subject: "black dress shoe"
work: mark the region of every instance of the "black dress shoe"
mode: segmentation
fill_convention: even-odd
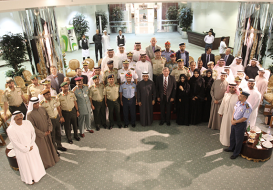
[[[169,122],[167,122],[167,126],[170,126],[172,124]]]
[[[124,125],[124,128],[128,128],[128,125]]]
[[[57,149],[62,151],[66,151],[68,150],[64,147],[59,147]]]
[[[118,125],[118,126],[121,130],[122,126],[122,125]]]
[[[228,148],[225,148],[224,151],[227,152],[234,152]]]
[[[96,131],[99,131],[100,129],[100,127],[96,127]]]
[[[110,125],[109,128],[110,131],[113,127],[113,125]]]
[[[72,140],[68,140],[68,141],[69,144],[73,144],[73,141]]]
[[[107,129],[107,125],[105,124],[102,126],[106,129]]]
[[[239,156],[235,156],[233,155],[229,158],[231,159],[235,159]]]
[[[132,127],[135,128],[137,126],[134,124],[132,124]]]
[[[160,124],[158,125],[162,125],[166,122],[163,121],[160,121]]]
[[[60,156],[60,154],[57,150],[57,154],[59,158]]]
[[[73,137],[78,141],[82,140],[80,138],[80,137]]]

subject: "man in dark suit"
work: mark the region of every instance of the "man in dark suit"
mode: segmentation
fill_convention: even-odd
[[[78,68],[74,71],[76,71],[77,75],[72,78],[71,77],[71,82],[70,83],[72,90],[76,85],[75,78],[79,77],[83,77],[83,84],[86,85],[88,84],[88,77],[86,75],[82,75],[82,71],[81,68]]]
[[[185,51],[186,46],[185,43],[180,43],[179,45],[180,51],[179,49],[176,53],[176,61],[179,59],[183,59],[184,61],[184,65],[185,67],[189,67],[189,52]]]
[[[157,77],[156,86],[156,93],[158,102],[160,102],[161,119],[160,124],[161,125],[163,125],[166,121],[167,123],[167,125],[170,126],[171,112],[171,106],[175,99],[176,89],[176,82],[174,77],[170,75],[169,74],[169,69],[168,67],[164,67],[162,73],[164,74],[162,74]],[[167,113],[165,115],[165,108],[166,106],[166,111]]]
[[[231,53],[231,49],[229,48],[227,48],[224,56],[223,54],[221,58],[223,58],[225,60],[226,64],[226,66],[230,66],[234,59],[234,56],[229,53]]]
[[[211,53],[211,48],[209,47],[207,47],[206,51],[207,52],[201,55],[201,59],[203,63],[203,67],[207,68],[207,63],[211,61],[215,62],[214,63],[215,64],[216,64],[215,61],[215,57],[214,54]]]
[[[58,73],[57,70],[56,66],[50,66],[50,69],[51,75],[50,75],[46,78],[51,80],[51,87],[56,90],[57,93],[60,93],[61,91],[61,87],[59,86],[63,83],[64,79],[64,75],[62,73]]]

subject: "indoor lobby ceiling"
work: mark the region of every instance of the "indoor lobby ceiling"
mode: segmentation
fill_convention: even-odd
[[[88,4],[97,4],[95,5],[102,4],[111,4],[130,3],[138,3],[159,2],[178,2],[182,3],[193,2],[208,2],[208,1],[209,0],[188,1],[185,0],[181,1],[159,0],[161,1],[153,0],[0,0],[0,12],[4,12],[17,10],[21,10],[27,8],[43,7],[50,6],[72,6]],[[234,2],[238,2],[237,0],[211,0],[210,2],[229,2],[227,1]],[[242,0],[240,2],[266,2],[263,0]]]

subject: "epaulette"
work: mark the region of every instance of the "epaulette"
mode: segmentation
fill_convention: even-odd
[[[173,70],[177,69],[179,67],[174,67]]]
[[[175,53],[175,51],[171,50],[169,50],[173,53]]]
[[[134,68],[130,68],[132,70],[136,70]]]
[[[51,96],[51,98],[56,98],[56,96]]]
[[[118,70],[120,69],[114,68],[114,70]]]
[[[69,92],[74,93],[73,91],[69,91]],[[75,87],[74,86],[74,88],[75,88]]]
[[[83,86],[89,86],[87,84],[83,84]]]
[[[61,93],[60,92],[57,96],[59,98],[60,95],[61,97]]]
[[[104,73],[105,73],[109,70],[105,70]]]
[[[164,52],[166,50],[161,50],[161,52]]]
[[[76,92],[74,91],[79,87],[75,86],[72,90],[72,92]]]
[[[189,70],[189,68],[184,66],[185,69],[188,70]]]
[[[249,104],[245,103],[247,104],[245,104],[247,109],[249,109]]]
[[[45,101],[43,100],[39,103],[42,105]]]
[[[160,57],[162,58],[166,60],[166,58],[164,57]]]

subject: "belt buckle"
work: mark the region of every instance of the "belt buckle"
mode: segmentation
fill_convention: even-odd
[[[99,100],[99,102],[102,102],[104,100]]]
[[[70,111],[68,112],[72,111],[72,109],[67,111]]]
[[[115,101],[117,100],[113,100],[111,101]]]
[[[128,98],[129,101],[131,98]]]

